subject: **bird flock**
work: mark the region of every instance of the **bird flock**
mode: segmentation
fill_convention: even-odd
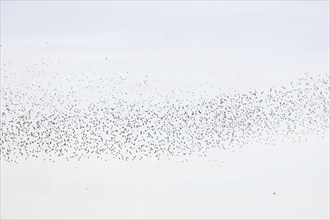
[[[155,86],[156,80],[149,76],[132,83],[129,73],[105,74],[47,72],[37,68],[38,65],[59,65],[59,61],[51,63],[46,61],[41,64],[26,66],[21,70],[24,74],[16,75],[11,63],[4,63],[1,67],[1,120],[0,141],[1,149],[0,158],[4,161],[16,163],[22,160],[34,158],[41,160],[55,162],[61,158],[68,161],[94,157],[109,161],[116,159],[130,161],[152,158],[157,159],[179,157],[188,158],[192,156],[207,157],[212,149],[229,150],[258,142],[267,145],[276,143],[283,140],[300,141],[304,140],[310,135],[316,135],[325,138],[329,131],[329,78],[328,74],[320,75],[302,74],[300,78],[281,86],[276,86],[263,90],[253,90],[242,92],[220,93],[210,98],[204,98],[201,91],[192,91],[174,90],[170,92],[162,92]],[[147,89],[148,96],[142,92],[141,88]]]

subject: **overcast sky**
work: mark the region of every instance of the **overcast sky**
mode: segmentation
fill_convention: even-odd
[[[1,53],[2,63],[12,63],[12,74],[26,74],[20,67],[42,62],[46,59],[61,61],[61,74],[88,72],[91,68],[99,72],[108,73],[129,71],[136,78],[148,74],[168,81],[170,75],[175,76],[163,87],[182,81],[189,85],[206,81],[219,89],[234,88],[239,90],[244,87],[259,89],[290,82],[306,72],[316,75],[329,73],[329,1],[208,1],[160,1],[156,2],[140,1],[101,1],[97,2],[87,1],[12,1],[1,1]],[[329,138],[321,139],[314,137],[303,143],[285,143],[267,148],[261,144],[253,144],[224,155],[220,152],[216,154],[225,164],[219,168],[215,163],[203,161],[187,163],[147,161],[136,163],[114,161],[110,164],[96,160],[88,160],[81,162],[59,162],[55,164],[41,164],[35,161],[28,161],[18,165],[2,162],[1,195],[1,218],[109,218],[113,217],[154,218],[300,218],[329,218]],[[104,62],[106,57],[111,61],[111,66]]]
[[[329,2],[325,1],[293,1],[289,2],[279,1],[261,2],[257,1],[213,2],[167,2],[163,1],[157,2],[73,2],[24,2],[20,1],[12,2],[1,2],[1,41],[6,48],[24,45],[34,46],[33,51],[28,57],[57,55],[63,58],[67,56],[83,59],[86,55],[87,49],[94,53],[94,58],[105,54],[111,57],[115,64],[122,63],[133,71],[138,72],[155,72],[167,74],[171,72],[187,74],[232,75],[266,77],[271,77],[276,75],[289,76],[305,72],[316,73],[327,73],[329,65],[329,14],[328,10]],[[46,42],[50,42],[48,48],[40,48]],[[20,53],[12,48],[15,53]]]

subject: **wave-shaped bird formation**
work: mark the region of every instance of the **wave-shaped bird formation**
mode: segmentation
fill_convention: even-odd
[[[198,156],[206,157],[208,152],[213,148],[225,150],[257,142],[272,144],[279,140],[291,139],[293,141],[300,141],[310,134],[324,136],[329,130],[329,79],[327,75],[312,76],[307,74],[285,86],[273,87],[267,90],[256,90],[245,92],[222,93],[210,99],[204,99],[196,93],[188,92],[190,96],[184,100],[180,98],[185,91],[181,90],[174,90],[166,94],[159,94],[155,85],[152,96],[133,100],[126,99],[132,94],[139,93],[138,87],[152,87],[155,81],[148,77],[127,89],[119,89],[118,85],[122,85],[127,81],[129,76],[119,76],[109,77],[84,74],[79,75],[67,74],[46,74],[42,72],[31,72],[32,67],[25,67],[29,72],[30,82],[9,72],[9,64],[2,67],[1,98],[1,160],[17,163],[21,159],[37,158],[43,160],[55,161],[60,158],[68,160],[86,158],[93,156],[107,160],[115,158],[123,160],[140,160],[144,158],[162,158]]]

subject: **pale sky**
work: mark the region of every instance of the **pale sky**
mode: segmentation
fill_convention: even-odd
[[[216,2],[164,2],[87,2],[19,2],[2,2],[1,13],[1,42],[6,47],[28,45],[33,48],[33,53],[28,57],[46,56],[43,43],[50,42],[46,53],[63,58],[67,56],[83,59],[86,55],[87,50],[94,52],[93,56],[101,56],[105,54],[112,58],[115,64],[120,63],[137,72],[154,72],[168,74],[169,72],[182,73],[217,75],[221,74],[232,75],[245,75],[261,77],[267,74],[271,77],[280,74],[284,76],[306,72],[315,73],[327,73],[329,65],[329,10],[329,2],[325,1],[263,2],[228,2],[224,1]]]
[[[130,72],[133,78],[139,79],[147,74],[160,80],[159,88],[168,89],[188,88],[192,90],[199,87],[210,91],[204,96],[214,96],[220,90],[227,91],[231,88],[239,90],[269,88],[274,85],[286,84],[307,72],[313,75],[329,73],[329,1],[208,1],[160,1],[156,2],[140,1],[95,1],[45,1],[1,1],[1,63],[11,63],[10,74],[27,75],[23,67],[49,60],[60,61],[59,70],[61,75],[93,71],[106,74]],[[255,143],[225,154],[218,152],[213,153],[214,160],[224,161],[220,167],[209,160],[197,159],[183,164],[175,160],[132,162],[115,161],[107,162],[92,159],[83,161],[47,163],[31,160],[15,165],[1,160],[1,218],[208,218],[296,218],[329,219],[329,137],[322,139],[312,136],[307,142],[297,143],[285,142],[270,146]],[[48,66],[42,70],[54,71],[56,67]],[[81,94],[86,97],[92,94]]]

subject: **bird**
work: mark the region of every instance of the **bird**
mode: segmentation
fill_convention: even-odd
[[[145,159],[182,158],[182,164],[195,156],[207,159],[214,148],[231,152],[246,145],[257,142],[269,145],[288,139],[294,142],[306,140],[306,134],[313,134],[323,137],[329,130],[329,79],[327,75],[313,75],[305,73],[294,81],[261,90],[239,91],[229,93],[218,91],[216,95],[206,98],[206,87],[194,90],[182,86],[178,89],[167,91],[161,89],[153,75],[145,74],[139,79],[132,79],[130,71],[115,72],[107,74],[98,73],[88,69],[81,73],[59,73],[45,72],[44,69],[54,65],[61,65],[61,61],[44,58],[39,63],[26,66],[26,74],[20,78],[11,73],[14,64],[10,62],[2,62],[1,105],[1,159],[11,163],[33,159],[55,163],[62,158],[68,161],[95,158],[105,160],[141,161]],[[15,87],[11,82],[21,85]]]

